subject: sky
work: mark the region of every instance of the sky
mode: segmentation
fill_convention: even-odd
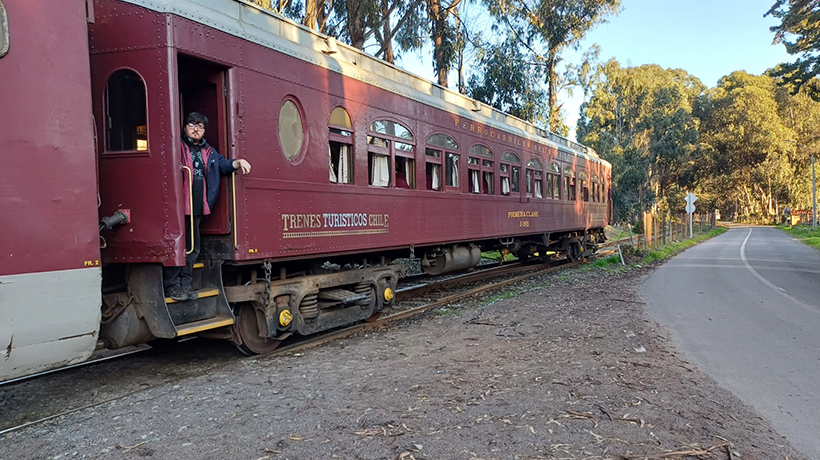
[[[708,87],[715,87],[720,78],[736,70],[744,70],[752,74],[759,74],[779,63],[793,61],[782,44],[772,45],[774,35],[768,28],[779,23],[776,19],[764,16],[775,0],[621,0],[621,13],[590,32],[581,45],[582,52],[595,42],[601,47],[601,62],[616,58],[623,67],[657,64],[665,68],[680,68],[697,77]],[[427,79],[432,75],[431,51],[423,51],[421,56],[407,55],[399,65]],[[572,98],[562,95],[567,123],[573,131],[569,137],[574,138],[574,131],[582,99],[581,90]],[[580,62],[580,52],[567,51],[562,55],[567,62]],[[480,4],[472,3],[474,9]]]

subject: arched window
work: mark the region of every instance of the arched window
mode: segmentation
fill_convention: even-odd
[[[329,181],[332,183],[353,184],[353,129],[351,119],[347,111],[341,107],[337,107],[332,110],[329,121]]]
[[[501,195],[509,195],[512,193],[520,193],[520,158],[515,154],[511,152],[504,152],[501,157],[500,171],[501,185]]]
[[[148,151],[147,113],[146,90],[143,80],[137,73],[129,69],[121,69],[114,72],[110,77],[105,87],[106,137],[106,152],[135,151]]]
[[[458,187],[460,182],[459,179],[459,165],[458,144],[452,137],[446,134],[434,134],[428,137],[426,151],[427,165],[426,165],[428,189],[441,190],[441,162],[443,158],[445,168],[445,184],[449,187]]]
[[[369,185],[380,187],[388,187],[392,184],[398,188],[415,188],[415,163],[414,156],[415,148],[414,137],[408,128],[401,124],[390,120],[378,120],[371,123],[367,137],[368,153]],[[395,165],[395,177],[391,166],[391,160]]]
[[[492,151],[484,145],[477,144],[470,147],[468,159],[468,172],[470,180],[470,193],[480,194],[494,194],[494,162],[486,158],[492,159],[493,155]]]

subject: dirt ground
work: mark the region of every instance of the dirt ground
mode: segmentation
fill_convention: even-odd
[[[549,275],[376,331],[279,358],[198,359],[196,374],[0,437],[0,459],[52,458],[273,459],[638,459],[646,458],[757,459],[806,459],[753,410],[694,367],[671,346],[666,332],[646,314],[635,290],[652,267],[613,270],[586,267],[566,273]],[[150,371],[141,377],[150,382]]]

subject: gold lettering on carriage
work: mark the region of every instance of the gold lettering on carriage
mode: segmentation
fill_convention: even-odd
[[[507,211],[507,219],[522,218],[535,218],[539,217],[539,211]]]
[[[496,141],[512,145],[544,154],[551,153],[554,149],[514,135],[496,131],[492,127],[467,120],[463,120],[454,116],[455,127],[480,136],[488,137]]]
[[[296,238],[329,237],[382,234],[389,232],[389,214],[347,213],[323,213],[321,214],[281,214],[283,229],[282,237],[287,239]]]

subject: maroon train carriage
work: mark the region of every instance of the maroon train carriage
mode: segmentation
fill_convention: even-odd
[[[97,342],[100,324],[101,278],[93,124],[92,120],[86,11],[83,1],[46,2],[17,0],[2,0],[0,4],[0,158],[3,168],[0,178],[0,354],[0,380],[85,360],[91,355]]]
[[[308,334],[371,317],[391,305],[401,266],[388,263],[394,258],[416,256],[430,274],[476,266],[482,250],[499,249],[525,258],[555,250],[576,259],[594,250],[611,215],[609,195],[610,165],[589,149],[510,117],[361,53],[240,0],[96,0],[88,4],[88,23],[91,76],[90,92],[97,144],[99,216],[123,224],[102,231],[103,293],[101,340],[108,349],[193,334],[230,339],[250,354],[270,351],[291,333]],[[161,266],[182,264],[186,252],[183,210],[190,206],[183,197],[180,143],[182,117],[189,111],[203,112],[211,121],[205,136],[226,158],[247,158],[253,166],[252,175],[224,179],[221,196],[211,215],[203,221],[202,252],[194,277],[200,300],[177,302],[162,297]],[[84,197],[86,208],[98,202],[96,192]],[[90,148],[76,154],[91,162],[95,155]],[[86,106],[74,104],[72,114],[87,114]],[[63,2],[82,8],[82,0]],[[22,0],[4,0],[22,6]]]

